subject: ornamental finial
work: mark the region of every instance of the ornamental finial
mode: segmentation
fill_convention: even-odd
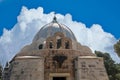
[[[56,23],[57,21],[56,14],[54,14],[53,21],[52,22]]]

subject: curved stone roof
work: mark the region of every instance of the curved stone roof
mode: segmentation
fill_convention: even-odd
[[[62,32],[65,36],[66,37],[70,38],[71,40],[76,41],[76,39],[72,31],[66,26],[57,22],[56,17],[54,17],[53,21],[50,23],[42,27],[39,31],[35,36],[33,40],[33,42],[35,42],[39,40],[43,42],[49,37],[53,36],[56,32]]]

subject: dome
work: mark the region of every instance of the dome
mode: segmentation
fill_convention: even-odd
[[[48,24],[47,24],[41,28],[35,36],[33,40],[33,42],[38,41],[39,40],[43,42],[49,37],[53,36],[56,32],[60,32],[64,34],[65,36],[65,37],[69,38],[74,41],[76,41],[76,39],[72,31],[66,26],[57,22],[56,17],[54,17],[52,22]]]

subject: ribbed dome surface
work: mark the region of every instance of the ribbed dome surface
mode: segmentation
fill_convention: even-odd
[[[60,24],[56,21],[56,17],[54,17],[53,21],[50,23],[42,27],[40,30],[35,36],[33,40],[33,42],[38,40],[43,41],[44,41],[49,37],[53,36],[56,32],[62,32],[65,36],[66,37],[70,38],[72,40],[76,41],[76,39],[72,31],[66,26],[62,24]]]

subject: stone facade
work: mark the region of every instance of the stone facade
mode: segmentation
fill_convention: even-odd
[[[74,36],[74,35],[70,29],[63,25],[58,23],[54,17],[54,20],[49,24],[43,27],[36,35],[31,44],[24,47],[12,60],[9,65],[9,67],[5,68],[4,73],[3,80],[109,80],[105,69],[104,66],[103,59],[98,57],[86,46],[84,46],[77,42],[77,41]],[[45,29],[46,33],[42,33]]]
[[[44,80],[44,64],[43,66],[44,62],[44,59],[37,56],[23,56],[21,57],[16,57],[14,62],[10,64],[14,65],[13,66],[10,77],[10,80],[35,80],[33,79],[38,80]]]
[[[82,56],[78,57],[75,61],[76,65],[75,64],[76,68],[75,66],[77,76],[76,74],[76,76],[77,80],[108,80],[108,75],[107,77],[106,71],[104,67],[103,59],[101,58],[100,58],[93,56]]]

